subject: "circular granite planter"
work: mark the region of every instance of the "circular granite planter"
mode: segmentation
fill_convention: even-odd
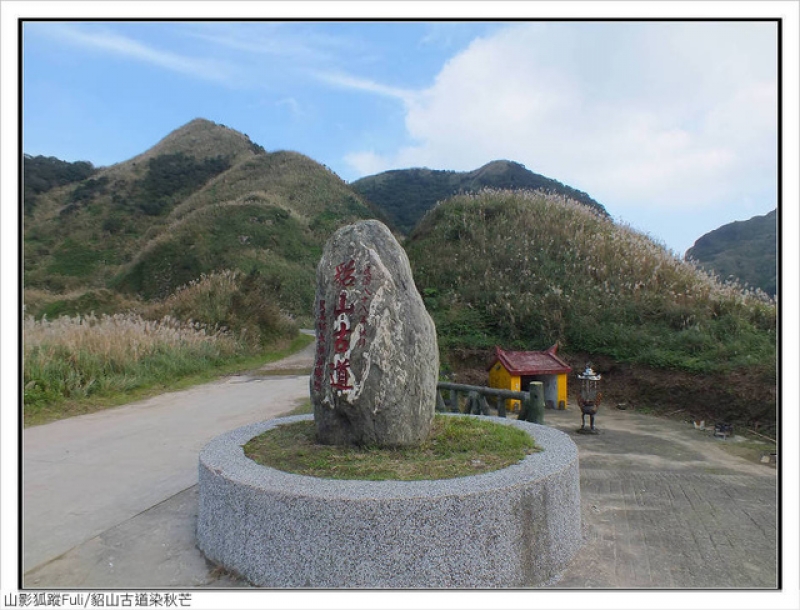
[[[343,481],[297,475],[258,465],[244,455],[242,447],[248,440],[277,425],[313,418],[305,414],[245,426],[213,439],[200,453],[197,543],[208,559],[240,575],[256,585],[275,588],[511,588],[535,586],[554,578],[566,565],[582,545],[578,459],[577,448],[567,435],[554,429],[517,420],[488,418],[495,422],[524,429],[545,449],[508,468],[472,476],[431,481]]]

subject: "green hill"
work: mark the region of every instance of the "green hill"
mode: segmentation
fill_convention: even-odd
[[[495,344],[514,349],[543,349],[557,342],[578,368],[589,358],[616,380],[637,370],[637,383],[650,390],[636,393],[636,398],[698,413],[711,405],[728,418],[774,418],[776,366],[776,306],[715,281],[710,275],[677,258],[646,236],[614,222],[586,206],[556,195],[514,191],[486,191],[452,198],[430,211],[405,243],[418,287],[436,323],[444,361],[457,369],[471,362],[480,376]],[[723,393],[708,405],[703,402],[715,393]],[[635,384],[630,382],[624,390],[630,392]]]
[[[90,177],[96,170],[91,163],[83,161],[72,163],[60,160],[54,157],[34,156],[25,154],[23,158],[24,184],[24,210],[26,215],[31,215],[36,205],[39,195],[56,187],[80,181]]]
[[[716,274],[723,280],[731,278],[738,280],[741,284],[760,289],[772,297],[776,296],[777,280],[776,254],[777,248],[777,212],[773,211],[765,215],[753,217],[746,221],[738,221],[727,224],[700,237],[686,253],[686,258],[696,261],[705,269]]]
[[[390,171],[359,182],[393,194],[395,206],[374,202],[384,213],[325,167],[294,151],[267,152],[242,133],[198,118],[172,133],[149,150],[124,163],[102,168],[25,160],[25,177],[35,201],[24,217],[24,283],[26,312],[39,315],[135,310],[154,320],[166,315],[231,329],[265,344],[273,337],[291,334],[296,322],[310,323],[316,266],[325,242],[338,227],[363,218],[393,219],[402,228],[416,227],[405,242],[415,279],[436,324],[445,367],[477,376],[468,382],[485,383],[485,367],[496,344],[513,349],[543,349],[558,341],[564,355],[577,369],[589,358],[608,379],[607,397],[740,421],[775,421],[776,371],[776,309],[773,303],[719,282],[692,264],[678,259],[648,237],[612,222],[601,205],[584,195],[545,178],[544,192],[523,190],[533,175],[518,164],[499,161],[467,174],[421,170]],[[448,197],[451,190],[470,191],[489,185],[481,191]],[[421,221],[400,213],[425,214]]]
[[[466,172],[420,169],[393,170],[362,178],[351,183],[352,188],[384,212],[397,228],[407,234],[411,232],[424,214],[438,202],[460,193],[476,192],[484,188],[539,190],[564,196],[590,207],[603,215],[607,215],[605,208],[586,194],[552,179],[533,173],[520,164],[509,161],[494,161],[474,171]]]
[[[291,151],[268,152],[240,132],[198,118],[168,135],[151,149],[126,162],[99,169],[83,180],[56,186],[38,194],[36,204],[26,219],[24,239],[25,288],[77,294],[87,290],[110,289],[147,300],[162,299],[204,274],[227,269],[259,274],[263,283],[275,293],[282,309],[296,315],[307,316],[312,308],[315,267],[325,241],[336,228],[357,219],[383,217],[333,173],[307,157]]]

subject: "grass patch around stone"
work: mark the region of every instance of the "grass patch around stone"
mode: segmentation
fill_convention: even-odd
[[[310,420],[280,425],[252,439],[244,445],[245,455],[258,464],[291,473],[322,478],[355,480],[434,480],[468,476],[501,469],[521,461],[529,454],[540,451],[529,434],[515,427],[470,417],[436,415],[429,438],[418,446],[391,448],[322,445],[316,442],[314,421]]]

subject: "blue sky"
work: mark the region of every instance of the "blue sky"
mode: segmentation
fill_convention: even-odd
[[[347,181],[389,169],[420,167],[466,171],[496,159],[512,159],[532,170],[589,193],[616,218],[647,233],[680,255],[701,235],[725,223],[767,213],[777,206],[777,25],[773,22],[520,21],[378,22],[200,22],[26,22],[23,32],[23,151],[106,166],[131,158],[190,120],[200,116],[242,131],[268,150],[294,149],[330,167]]]

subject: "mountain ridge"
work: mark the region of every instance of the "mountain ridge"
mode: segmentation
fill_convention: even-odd
[[[171,132],[147,150],[121,163],[97,169],[90,177],[40,192],[24,227],[25,286],[59,292],[110,288],[150,300],[163,298],[202,275],[230,268],[262,274],[264,283],[271,284],[282,308],[301,316],[311,309],[316,258],[330,233],[338,227],[360,219],[384,217],[330,170],[294,150],[269,152],[240,132],[204,119],[195,119]],[[312,288],[300,286],[305,279]]]
[[[695,260],[702,268],[717,275],[723,280],[734,278],[744,285],[757,288],[774,297],[777,292],[777,209],[766,214],[754,216],[747,220],[730,222],[701,236],[685,254],[685,260]]]
[[[642,372],[618,399],[644,405],[662,404],[672,411],[707,400],[710,389],[720,389],[712,401],[721,408],[713,416],[775,422],[776,304],[717,283],[645,236],[613,222],[602,209],[574,199],[565,191],[535,192],[525,181],[533,174],[516,162],[495,161],[470,172],[418,169],[399,178],[422,177],[416,187],[421,202],[431,191],[428,178],[446,201],[428,210],[404,243],[418,288],[435,322],[445,369],[455,370],[473,353],[478,377],[463,382],[484,382],[486,357],[497,343],[511,349],[543,349],[558,341],[579,367],[590,358],[609,381],[635,365]],[[324,244],[338,227],[366,218],[390,219],[377,207],[325,167],[297,151],[267,151],[242,134],[202,119],[180,127],[139,156],[106,168],[54,166],[23,225],[25,307],[38,297],[40,308],[25,311],[34,315],[142,310],[208,323],[212,328],[260,329],[260,338],[288,326],[279,319],[287,312],[297,324],[312,324],[316,268]],[[452,186],[480,185],[479,193],[447,195]],[[410,201],[408,188],[399,190],[398,202]]]
[[[200,158],[219,156],[235,158],[250,153],[265,152],[263,148],[253,143],[247,135],[228,127],[203,118],[196,118],[172,131],[147,150],[125,161],[107,167],[109,168],[145,162],[150,158],[161,155],[182,152]]]
[[[583,192],[531,171],[519,163],[507,160],[494,160],[474,170],[463,172],[417,168],[392,170],[361,178],[350,183],[351,187],[384,212],[397,228],[406,234],[410,234],[425,214],[438,202],[459,194],[477,192],[485,188],[520,190],[540,190],[544,192],[558,194],[587,206],[602,216],[608,217],[608,213],[602,205]]]

